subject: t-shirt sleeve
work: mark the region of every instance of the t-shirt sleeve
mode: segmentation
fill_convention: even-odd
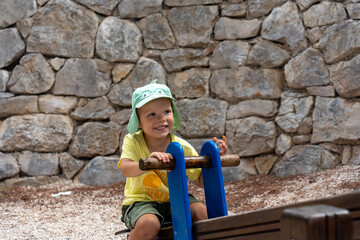
[[[119,162],[117,163],[118,167],[120,167],[121,161],[121,160],[125,158],[130,159],[134,161],[138,161],[135,149],[134,139],[133,141],[131,134],[130,136],[129,134],[125,136],[122,147],[122,151]]]

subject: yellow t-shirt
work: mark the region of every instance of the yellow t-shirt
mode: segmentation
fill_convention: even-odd
[[[169,193],[167,177],[167,170],[151,170],[137,177],[127,177],[124,194],[126,198],[121,205],[129,205],[135,202],[142,201],[140,202],[146,201],[169,202]],[[150,153],[145,142],[142,131],[139,131],[132,135],[128,133],[123,140],[122,152],[118,166],[120,168],[121,159],[127,158],[139,163],[140,158],[144,158],[149,157]],[[185,156],[198,156],[198,154],[194,148],[186,141],[172,134],[171,135],[171,141],[180,143],[183,148]],[[201,174],[201,169],[186,169],[187,175],[193,181],[199,178]]]

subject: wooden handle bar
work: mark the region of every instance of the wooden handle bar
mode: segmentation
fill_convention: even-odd
[[[156,158],[147,158],[143,159],[140,159],[139,164],[139,168],[142,170],[173,170],[175,167],[175,160],[171,160],[170,162],[164,163]],[[185,157],[185,164],[186,168],[208,168],[212,166],[210,157],[207,155],[205,156],[204,156]],[[222,167],[225,167],[236,166],[240,164],[240,157],[237,155],[222,155],[221,157],[220,155],[221,163]]]

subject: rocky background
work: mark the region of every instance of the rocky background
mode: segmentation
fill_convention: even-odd
[[[89,185],[104,185],[125,180],[116,166],[131,109],[131,95],[134,89],[155,79],[168,85],[177,99],[176,103],[182,118],[181,128],[177,134],[187,139],[198,149],[213,136],[227,135],[230,153],[239,154],[242,159],[239,167],[224,169],[224,180],[229,181],[259,174],[272,174],[280,176],[315,172],[341,164],[360,165],[360,0],[332,1],[304,0],[72,0],[0,0],[0,182],[40,181],[55,176],[78,180]]]

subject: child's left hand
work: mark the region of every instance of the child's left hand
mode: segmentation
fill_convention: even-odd
[[[227,138],[224,136],[222,136],[222,140],[218,140],[215,136],[213,139],[213,141],[217,144],[219,149],[220,155],[225,155],[228,149],[227,144],[226,145]]]

